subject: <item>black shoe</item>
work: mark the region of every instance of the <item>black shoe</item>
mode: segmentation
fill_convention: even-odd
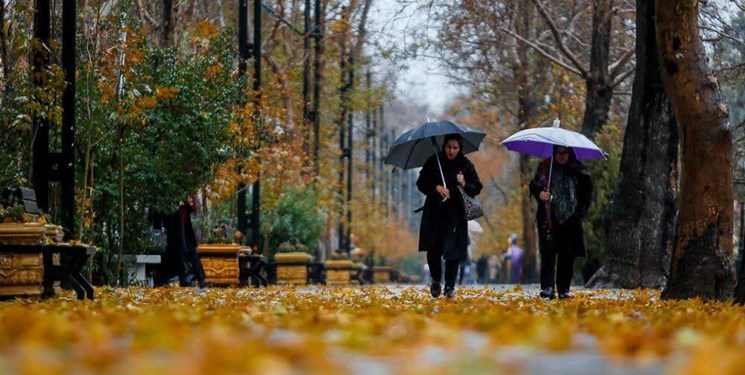
[[[554,295],[554,288],[550,287],[547,288],[543,289],[542,289],[539,294],[541,298],[551,300],[555,298]]]
[[[449,299],[454,297],[455,293],[455,291],[454,287],[450,286],[446,286],[444,290],[444,296]]]
[[[568,293],[570,292],[566,291],[563,291],[558,293],[558,298],[561,299],[570,299],[574,297]]]
[[[430,291],[433,298],[438,298],[441,294],[442,291],[441,286],[439,283],[435,282],[433,282],[430,287]]]
[[[210,288],[214,286],[213,285],[212,283],[205,280],[198,280],[197,283],[198,288],[202,289],[206,288]]]

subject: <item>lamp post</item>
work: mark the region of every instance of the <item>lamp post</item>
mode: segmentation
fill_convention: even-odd
[[[74,147],[75,125],[75,92],[76,78],[75,74],[76,68],[76,0],[64,0],[62,11],[63,24],[62,33],[62,67],[64,72],[65,84],[62,100],[63,114],[62,113],[61,154],[59,166],[61,186],[61,225],[66,229],[65,238],[69,240],[75,232],[74,228],[75,206]]]
[[[48,212],[49,192],[49,134],[50,126],[48,118],[34,114],[34,128],[35,134],[32,147],[33,152],[32,179],[38,205],[41,210]],[[34,39],[40,44],[35,46],[33,60],[33,83],[35,87],[42,88],[47,85],[48,80],[44,72],[48,64],[49,58],[47,53],[50,39],[50,0],[36,0],[34,24]]]
[[[254,66],[254,81],[253,86],[255,94],[256,106],[257,110],[256,117],[256,123],[261,122],[261,115],[258,111],[260,107],[261,94],[261,60],[262,56],[261,51],[262,47],[261,18],[262,5],[261,0],[254,0],[254,31],[253,44]],[[261,207],[260,196],[260,170],[259,175],[253,185],[252,194],[252,216],[251,220],[252,228],[252,246],[258,246],[260,242],[260,211]]]
[[[240,59],[239,60],[239,76],[244,77],[248,68],[247,61],[250,57],[250,47],[248,41],[248,0],[239,0],[238,25],[238,38]],[[247,216],[246,187],[242,181],[238,186],[237,193],[237,229],[246,236],[248,220]]]

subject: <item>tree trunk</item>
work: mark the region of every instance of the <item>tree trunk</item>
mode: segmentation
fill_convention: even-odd
[[[678,132],[670,101],[664,90],[661,79],[654,29],[654,1],[637,0],[636,21],[636,67],[630,111],[624,138],[624,146],[616,189],[605,213],[606,254],[603,265],[588,282],[587,286],[597,288],[662,288],[666,284],[672,246],[674,217],[676,208]]]
[[[0,72],[0,89],[2,89],[1,93],[5,92],[6,85],[6,81],[9,74],[9,66],[7,44],[7,36],[5,32],[6,28],[5,25],[6,9],[4,0],[0,0],[0,64],[2,64],[2,72]]]
[[[582,133],[591,139],[607,122],[612,96],[612,88],[608,73],[612,18],[611,10],[613,6],[613,0],[595,0],[593,5],[592,36],[589,73],[585,78],[586,84],[586,91],[585,108],[582,129]]]
[[[680,194],[678,200],[679,214],[670,279],[661,296],[665,299],[678,299],[698,297],[705,299],[725,300],[732,297],[735,280],[733,252],[732,131],[729,123],[726,103],[719,89],[716,79],[709,71],[698,27],[698,1],[658,0],[656,6],[656,31],[659,59],[662,70],[662,79],[680,126],[681,144],[681,167]]]
[[[523,282],[538,282],[537,261],[537,254],[538,250],[535,223],[535,214],[527,182],[532,178],[533,174],[530,165],[530,158],[522,153],[519,160],[520,178],[523,182],[523,188],[521,208],[523,228],[522,242],[525,250],[523,265]],[[537,103],[534,96],[534,90],[530,74],[531,61],[529,55],[529,47],[522,43],[518,43],[517,52],[519,63],[514,68],[516,80],[519,84],[518,91],[518,129],[525,129],[536,125],[537,114]],[[528,2],[520,1],[518,5],[517,33],[528,39],[531,25],[531,8]]]
[[[163,0],[163,7],[161,24],[161,47],[166,48],[173,46],[173,32],[174,28],[173,23],[173,4],[172,0]]]

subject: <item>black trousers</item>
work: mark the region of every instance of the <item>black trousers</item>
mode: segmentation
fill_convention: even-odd
[[[430,274],[433,282],[441,283],[442,279],[442,249],[438,250],[431,250],[427,251],[427,260],[430,270]],[[454,288],[460,262],[461,261],[456,260],[445,260],[445,285]]]
[[[569,291],[573,276],[574,266],[574,256],[570,249],[562,246],[541,246],[541,262],[540,279],[541,289],[545,289],[556,285],[556,289],[560,293]]]

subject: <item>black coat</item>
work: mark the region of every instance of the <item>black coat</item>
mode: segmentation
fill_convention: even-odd
[[[162,256],[161,263],[154,280],[156,284],[161,285],[167,284],[169,279],[178,275],[181,279],[185,280],[189,274],[193,274],[197,280],[204,280],[204,271],[201,264],[197,250],[197,242],[191,219],[192,206],[185,205],[180,207],[174,213],[163,216],[163,222],[167,235],[166,251]]]
[[[544,188],[540,180],[540,176],[545,176],[549,173],[550,159],[546,159],[538,165],[534,179],[530,182],[530,192],[538,202],[538,207],[536,218],[539,235],[539,246],[542,252],[548,246],[554,246],[559,253],[569,250],[574,256],[587,257],[587,248],[585,234],[582,225],[582,221],[585,217],[592,199],[592,181],[589,173],[582,163],[577,161],[572,161],[563,166],[554,163],[554,168],[565,168],[565,173],[576,178],[576,195],[577,204],[573,214],[564,222],[559,224],[554,216],[555,210],[551,202],[552,228],[547,230],[547,210],[544,202],[540,200],[539,195]],[[551,233],[552,241],[547,236],[547,232]]]
[[[444,259],[451,260],[466,260],[469,241],[467,230],[467,223],[461,199],[458,193],[456,176],[459,171],[463,173],[466,184],[463,188],[469,196],[477,196],[483,188],[473,163],[462,155],[451,161],[440,151],[439,157],[446,183],[451,195],[450,199],[443,202],[441,197],[436,190],[436,186],[443,184],[435,154],[431,156],[424,164],[417,181],[417,188],[426,195],[420,230],[419,251],[442,250]]]

